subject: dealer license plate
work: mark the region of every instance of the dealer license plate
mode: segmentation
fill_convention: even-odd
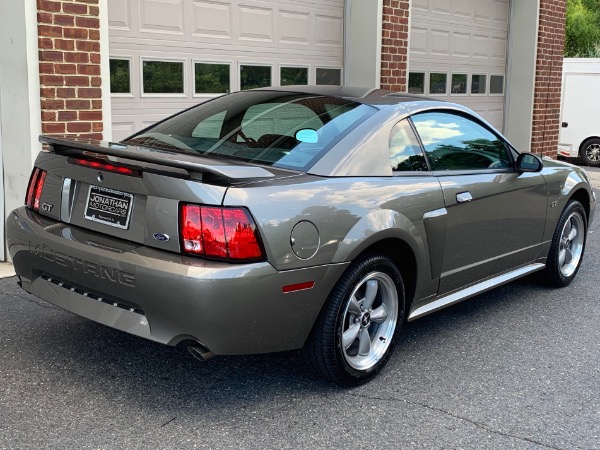
[[[129,225],[133,202],[133,196],[132,194],[92,185],[89,189],[88,197],[84,216],[86,219],[112,226],[123,229],[127,229]]]

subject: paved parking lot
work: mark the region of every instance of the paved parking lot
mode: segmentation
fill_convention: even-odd
[[[24,293],[16,285],[15,277],[0,279],[0,448],[465,448],[600,448],[600,276],[599,215],[590,232],[586,256],[575,283],[560,291],[539,285],[532,278],[518,281],[408,325],[399,347],[383,373],[375,381],[355,389],[339,389],[307,375],[296,352],[252,357],[221,357],[202,364],[180,350],[164,347],[76,317]],[[596,187],[600,187],[600,170],[589,170]]]

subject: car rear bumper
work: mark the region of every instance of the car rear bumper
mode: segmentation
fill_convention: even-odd
[[[279,272],[266,262],[239,265],[203,260],[153,249],[48,219],[24,207],[12,212],[8,217],[6,231],[8,248],[23,289],[47,301],[81,316],[126,332],[165,344],[173,345],[186,340],[196,340],[214,354],[240,354],[274,352],[299,348],[303,345],[328,294],[347,264],[329,265]],[[314,288],[283,294],[283,286],[315,281]]]

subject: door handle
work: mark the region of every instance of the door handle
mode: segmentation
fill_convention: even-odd
[[[456,195],[456,199],[458,203],[470,202],[473,198],[470,192],[462,192],[457,194]]]

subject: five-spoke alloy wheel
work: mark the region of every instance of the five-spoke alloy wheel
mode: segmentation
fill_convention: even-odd
[[[571,200],[567,204],[560,217],[555,231],[547,261],[546,271],[548,280],[553,284],[561,287],[566,286],[570,283],[575,276],[580,266],[584,251],[586,240],[587,224],[586,213],[581,203],[575,200]]]
[[[343,319],[342,332],[342,348],[345,359],[350,366],[358,370],[368,369],[378,362],[386,352],[393,336],[396,326],[398,310],[398,294],[393,280],[386,274],[382,272],[371,272],[360,281],[352,293],[346,307]]]
[[[360,257],[351,264],[332,291],[319,317],[303,350],[305,360],[315,373],[339,384],[348,386],[361,384],[372,378],[386,363],[392,351],[404,319],[405,299],[402,277],[398,269],[388,257],[378,254],[371,254]]]

